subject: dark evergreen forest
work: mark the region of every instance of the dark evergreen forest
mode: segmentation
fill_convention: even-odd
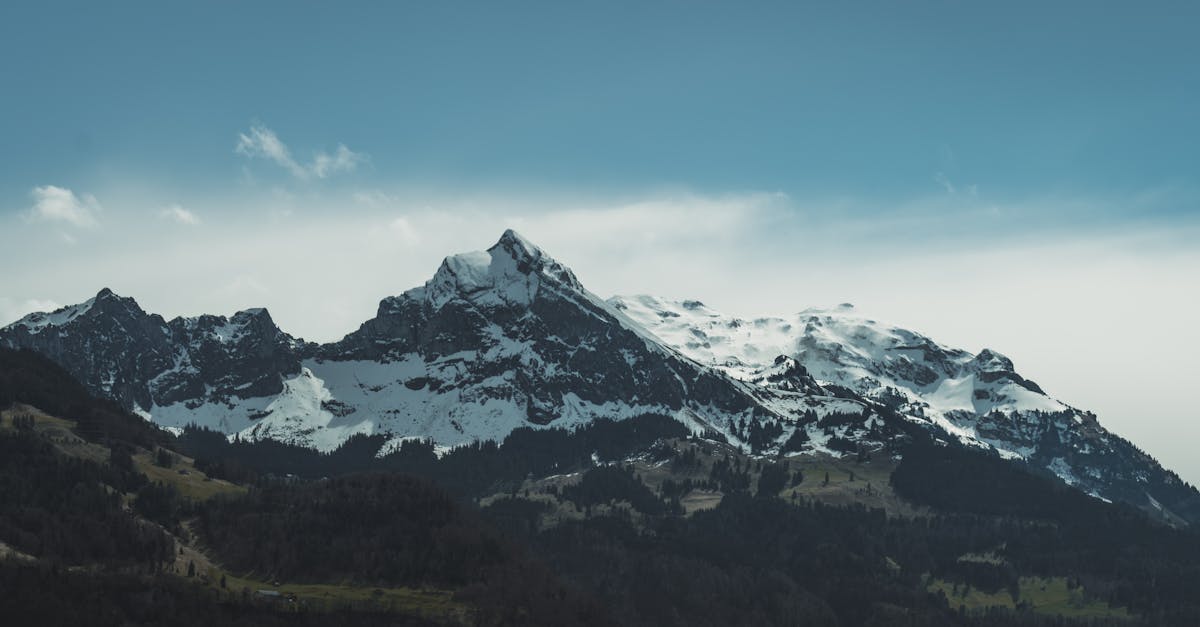
[[[430,443],[413,441],[382,457],[383,438],[357,437],[329,455],[273,442],[228,442],[222,434],[190,428],[177,439],[86,393],[55,366],[34,354],[0,350],[0,409],[19,402],[77,422],[79,435],[110,452],[106,459],[72,457],[20,419],[0,430],[0,610],[6,625],[81,624],[110,625],[411,625],[453,623],[492,625],[1200,625],[1200,533],[1156,523],[1132,508],[1102,502],[1008,461],[914,434],[891,475],[891,488],[921,513],[914,515],[776,496],[788,486],[823,480],[792,470],[785,461],[726,453],[705,467],[689,443],[703,442],[669,417],[645,416],[619,422],[602,421],[576,431],[520,429],[500,443],[476,444],[438,456]],[[312,607],[263,599],[248,590],[233,590],[165,567],[182,550],[181,537],[204,550],[225,572],[261,581],[445,590],[468,611],[450,621],[367,600]],[[1086,601],[1124,610],[1129,617],[1060,617],[1017,604],[1013,609],[971,610],[931,583],[1016,597],[1022,582],[1034,577],[1063,579]],[[151,479],[130,460],[139,451],[168,451],[155,458],[167,466],[176,454],[195,458],[195,469],[246,486],[244,491],[195,500]],[[688,512],[681,499],[695,489],[723,495],[716,507]],[[639,474],[648,467],[678,474],[654,486]]]

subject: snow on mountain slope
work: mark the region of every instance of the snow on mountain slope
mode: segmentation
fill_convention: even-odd
[[[1011,359],[986,348],[978,354],[943,346],[920,334],[863,317],[847,304],[828,309],[808,309],[792,316],[742,319],[718,313],[695,300],[674,301],[648,296],[614,297],[608,302],[685,355],[739,379],[771,387],[773,370],[789,365],[774,355],[785,355],[827,389],[844,388],[917,421],[931,425],[966,444],[994,449],[1002,456],[1030,463],[1089,493],[1146,507],[1150,499],[1149,486],[1174,494],[1178,507],[1194,508],[1193,497],[1178,478],[1128,442],[1103,430],[1093,414],[1073,408],[1047,395],[1038,385],[1016,374]]]
[[[610,298],[610,303],[667,343],[699,362],[718,369],[740,380],[753,381],[763,375],[781,354],[791,357],[820,383],[844,386],[859,394],[932,421],[969,441],[987,440],[974,430],[974,419],[994,412],[1066,412],[1071,408],[1045,395],[1037,386],[1016,375],[1008,359],[986,348],[979,356],[941,346],[925,336],[859,316],[851,306],[844,304],[832,309],[809,309],[787,318],[740,319],[715,312],[698,301],[670,301],[649,296]]]
[[[52,312],[37,312],[31,313],[9,326],[22,327],[30,334],[38,334],[48,328],[61,327],[90,311],[98,299],[104,297],[104,292],[97,296],[77,305],[64,307]]]

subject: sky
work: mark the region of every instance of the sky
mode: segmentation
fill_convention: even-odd
[[[1088,410],[1193,483],[1200,483],[1200,417],[1193,393],[1200,378],[1200,115],[1196,2],[839,2],[639,2],[625,3],[4,2],[0,7],[0,321],[87,299],[105,285],[168,317],[266,306],[284,330],[311,340],[335,340],[372,315],[379,300],[425,282],[446,254],[488,247],[511,226],[571,267],[588,288],[602,296],[636,293],[701,299],[717,310],[750,317],[852,301],[861,312],[972,351],[997,349],[1057,398]]]

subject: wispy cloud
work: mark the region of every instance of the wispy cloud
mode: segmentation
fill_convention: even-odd
[[[961,192],[973,199],[979,196],[978,184],[969,184],[961,189],[952,181],[948,175],[941,171],[935,173],[934,180],[945,191],[947,195],[957,195]]]
[[[27,213],[29,219],[53,222],[63,222],[79,228],[95,227],[99,222],[97,215],[101,210],[100,204],[95,197],[89,194],[76,195],[72,190],[52,185],[34,187],[31,193],[34,203]]]
[[[949,194],[955,194],[957,190],[953,183],[945,173],[941,172],[937,172],[934,177],[935,182],[945,190]]]
[[[365,159],[364,155],[349,150],[345,145],[339,144],[333,155],[320,152],[315,154],[313,162],[308,168],[317,178],[324,178],[331,174],[353,171]]]
[[[234,152],[253,158],[264,158],[284,168],[297,178],[305,180],[313,178],[323,179],[335,174],[353,171],[368,159],[367,155],[352,150],[340,143],[332,154],[321,151],[315,152],[312,161],[306,164],[293,157],[289,148],[271,129],[263,125],[255,124],[246,133],[239,133]]]
[[[160,211],[160,217],[172,220],[180,224],[190,226],[195,226],[200,224],[200,219],[195,213],[177,204],[174,204]]]
[[[307,174],[306,170],[292,157],[288,148],[277,136],[272,130],[264,126],[254,125],[249,129],[248,133],[240,133],[236,147],[235,152],[251,157],[266,158],[288,169],[296,176],[302,177]]]

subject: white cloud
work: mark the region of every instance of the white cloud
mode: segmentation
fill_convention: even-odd
[[[174,204],[160,211],[160,217],[172,220],[182,225],[193,226],[200,224],[200,219],[195,213],[177,204]]]
[[[296,172],[301,169],[292,157],[287,147],[276,135],[271,129],[258,125],[254,125],[249,129],[249,134],[239,133],[239,138],[235,151],[246,156],[267,158]]]
[[[250,127],[248,132],[239,134],[235,152],[252,158],[263,158],[269,160],[286,169],[297,178],[306,180],[312,178],[323,179],[335,174],[353,171],[369,158],[364,154],[352,151],[343,144],[339,144],[333,154],[317,151],[309,164],[304,164],[293,157],[288,147],[272,130],[262,125],[257,124]]]
[[[62,222],[81,228],[95,227],[98,223],[97,213],[101,212],[101,206],[95,197],[89,194],[76,195],[72,190],[51,185],[34,187],[31,193],[34,203],[27,214],[31,219],[43,221]]]
[[[310,171],[319,178],[325,178],[332,173],[349,172],[355,170],[359,164],[365,160],[365,156],[350,150],[344,145],[339,144],[333,156],[322,152],[316,153],[313,163],[309,166]]]

